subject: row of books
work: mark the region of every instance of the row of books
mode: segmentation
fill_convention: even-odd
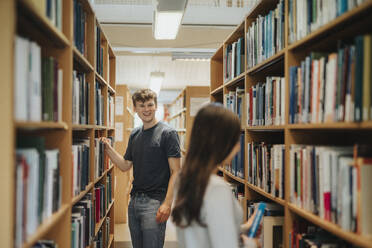
[[[95,119],[96,125],[104,125],[104,100],[103,102],[104,97],[103,92],[103,88],[101,84],[100,84],[98,80],[96,80],[95,95]]]
[[[103,60],[104,59],[103,56],[104,51],[102,42],[101,41],[101,31],[99,26],[96,26],[96,64],[96,69],[97,73],[103,77],[104,77],[103,66],[104,65]]]
[[[107,216],[103,224],[96,237],[94,238],[93,243],[93,247],[96,248],[102,248],[109,247],[110,236],[110,232],[111,218]]]
[[[305,1],[301,0],[289,0],[289,42],[292,43],[303,38],[309,34],[317,29],[333,20],[337,17],[363,3],[366,0],[329,0],[325,1],[321,0],[309,0]]]
[[[230,187],[232,191],[233,194],[238,201],[242,208],[243,210],[244,208],[244,203],[245,199],[244,194],[244,185],[240,184],[231,183],[227,183]]]
[[[246,34],[247,48],[247,68],[250,68],[260,63],[274,55],[279,51],[283,49],[285,44],[284,39],[285,35],[284,20],[284,14],[285,10],[284,5],[284,1],[280,0],[275,10],[271,10],[266,16],[259,15],[249,28]]]
[[[230,80],[244,72],[245,56],[244,41],[244,37],[240,37],[237,41],[227,45],[225,50],[224,59],[224,81],[226,82]]]
[[[372,157],[363,157],[362,153],[358,153],[357,146],[352,147],[310,146],[302,145],[292,145],[290,149],[290,201],[296,205],[318,215],[324,219],[335,223],[345,230],[359,233],[365,235],[372,235],[372,216],[371,212],[372,204],[371,183],[370,179],[372,176]]]
[[[61,198],[62,182],[60,174],[59,149],[46,149],[45,143],[45,139],[41,137],[32,137],[24,136],[17,139],[16,159],[15,188],[16,197],[15,232],[15,247],[21,247],[24,241],[30,236],[35,233],[39,225],[61,207]]]
[[[371,99],[372,91],[371,83],[372,77],[370,71],[372,63],[372,34],[361,36],[356,36],[354,44],[348,45],[344,45],[340,41],[338,51],[330,54],[318,53],[313,52],[302,61],[300,66],[296,66],[290,67],[290,96],[289,123],[311,123],[334,122],[343,121],[347,122],[372,120],[372,103]]]
[[[60,30],[62,30],[62,23],[63,3],[62,5],[63,0],[30,0],[31,3],[37,11],[48,18],[52,24]]]
[[[176,117],[175,117],[169,121],[170,126],[171,126],[176,129],[182,129],[186,128],[186,112],[183,112],[183,113],[179,115]]]
[[[104,145],[105,144],[100,141],[100,138],[95,138],[94,143],[95,141],[95,164],[94,177],[95,179],[101,177],[105,170],[106,170],[110,167],[111,163],[111,160],[105,154],[104,149],[105,149]],[[109,136],[108,138],[112,146],[114,145],[114,137]]]
[[[253,142],[247,143],[248,163],[248,182],[262,189],[266,192],[271,194],[276,197],[284,199],[285,167],[285,146],[281,144],[277,145],[268,144],[264,143]]]
[[[113,95],[109,94],[107,100],[107,126],[110,127],[114,127],[115,121],[115,97]]]
[[[225,166],[226,170],[228,170],[233,175],[244,179],[245,177],[245,154],[244,147],[245,135],[244,133],[240,135],[240,145],[241,149],[240,150],[234,158],[233,158],[231,162],[231,166]]]
[[[71,248],[80,248],[87,247],[91,245],[93,241],[95,229],[95,213],[93,201],[93,193],[87,193],[83,198],[72,207],[71,224]]]
[[[15,84],[14,89],[14,108],[15,119],[18,121],[62,121],[62,85],[63,75],[62,70],[58,68],[58,61],[52,57],[42,57],[41,48],[37,43],[16,35],[15,43],[14,66],[14,79]]]
[[[90,92],[90,86],[89,82],[86,81],[86,74],[75,71],[73,71],[73,79],[72,106],[72,123],[75,124],[89,124],[89,120]]]
[[[230,91],[226,94],[224,96],[224,104],[226,108],[227,108],[238,115],[241,121],[241,125],[244,126],[245,114],[246,113],[242,110],[245,104],[245,90],[241,88],[236,88],[236,90],[234,91]]]
[[[72,187],[73,196],[77,196],[81,191],[84,191],[89,182],[90,176],[90,139],[75,139],[72,148],[73,165],[72,170],[72,176],[73,180]]]
[[[87,57],[87,14],[84,10],[83,6],[79,0],[74,0],[73,3],[73,25],[74,31],[73,29],[74,34],[73,39],[74,37],[74,43],[75,47],[79,50],[81,54]]]
[[[185,94],[181,97],[177,98],[175,102],[170,105],[168,111],[169,109],[169,116],[171,117],[178,113],[185,108],[186,100],[186,96]]]
[[[281,77],[266,77],[266,83],[259,83],[251,87],[247,92],[246,98],[247,114],[247,125],[250,126],[273,125],[285,125],[285,78]]]
[[[259,243],[261,247],[270,248],[282,247],[283,245],[284,218],[284,211],[283,207],[278,204],[269,202],[265,202],[265,207],[263,215],[261,222],[261,231],[257,237]],[[249,218],[254,212],[257,207],[258,202],[252,201],[247,201],[247,211]]]
[[[320,228],[306,222],[305,221],[295,220],[292,224],[292,228],[289,234],[289,248],[311,248],[315,247],[322,248],[328,248],[330,247],[335,248],[339,248],[354,247],[339,238],[334,236]]]
[[[95,219],[97,224],[105,215],[109,205],[108,203],[111,202],[107,193],[107,189],[106,189],[104,184],[99,183],[97,184],[96,184],[94,188],[95,200]]]

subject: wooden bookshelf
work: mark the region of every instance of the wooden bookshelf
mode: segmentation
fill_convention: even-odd
[[[117,104],[116,106],[117,110],[115,114],[116,128],[122,128],[121,134],[122,133],[121,137],[116,135],[115,149],[119,154],[124,155],[126,150],[131,132],[133,130],[134,120],[132,97],[128,88],[127,85],[116,85],[116,97]],[[126,172],[122,172],[119,168],[115,167],[116,182],[117,186],[114,193],[116,201],[115,212],[115,217],[114,224],[127,223],[127,215],[128,207],[130,196],[130,189],[132,181],[132,169]]]
[[[191,130],[194,118],[196,114],[191,112],[191,105],[196,98],[202,99],[204,98],[209,102],[210,87],[206,86],[186,86],[171,104],[167,106],[170,115],[167,119],[168,123],[174,128],[175,128],[179,135],[181,148],[181,151],[187,151],[187,146],[189,137],[191,133]]]
[[[116,59],[110,44],[105,35],[101,37],[103,49],[104,78],[100,76],[96,71],[95,37],[97,21],[93,9],[89,0],[78,0],[86,14],[85,54],[81,53],[75,45],[74,36],[74,0],[62,0],[61,12],[59,12],[61,29],[54,25],[40,6],[41,1],[27,0],[5,0],[0,2],[0,19],[3,24],[2,30],[4,35],[0,48],[3,58],[0,69],[4,86],[0,92],[1,100],[0,108],[3,117],[0,131],[2,138],[0,143],[2,160],[4,166],[1,178],[3,185],[1,192],[5,203],[1,208],[1,238],[3,247],[15,247],[16,210],[15,167],[16,140],[25,136],[37,136],[45,138],[45,149],[59,149],[59,166],[62,183],[61,202],[61,207],[39,224],[35,232],[29,235],[21,245],[22,248],[31,247],[39,240],[52,240],[60,247],[70,247],[71,241],[71,218],[73,206],[89,193],[94,193],[94,184],[99,182],[108,187],[106,183],[107,177],[110,173],[112,180],[111,196],[114,196],[115,178],[115,171],[111,165],[97,180],[94,178],[95,160],[94,138],[115,136],[115,129],[108,126],[106,100],[109,94],[115,97],[116,93]],[[15,50],[14,41],[17,35],[37,43],[41,49],[41,57],[52,56],[58,63],[58,68],[62,70],[62,118],[59,122],[49,121],[16,121],[14,111],[18,94],[15,90],[15,80],[14,73],[16,69],[14,65]],[[88,185],[76,197],[72,193],[72,184],[73,160],[71,149],[74,140],[80,138],[90,138],[89,166]],[[89,119],[86,124],[72,124],[72,95],[73,83],[72,76],[74,70],[85,74],[86,83],[90,85],[89,98]],[[102,126],[95,125],[95,85],[96,79],[103,85],[102,90],[104,109]],[[114,197],[103,220],[108,216],[114,221],[115,202]],[[110,246],[113,246],[114,234],[114,225],[110,226]],[[93,205],[95,200],[93,196]]]
[[[246,122],[242,123],[245,134],[245,147],[241,147],[247,151],[249,142],[263,142],[267,144],[285,144],[284,177],[284,199],[279,198],[248,182],[248,159],[247,152],[245,152],[245,178],[236,177],[226,169],[219,167],[218,169],[228,181],[246,185],[244,194],[247,200],[264,199],[275,202],[284,207],[284,214],[285,222],[283,232],[283,247],[289,247],[289,237],[294,220],[306,221],[323,229],[342,240],[346,241],[353,245],[363,247],[372,247],[372,238],[344,230],[336,224],[325,220],[314,214],[294,205],[290,200],[290,147],[294,144],[317,145],[347,145],[351,146],[356,143],[369,144],[372,136],[372,121],[290,124],[289,117],[290,101],[289,97],[290,91],[290,66],[297,66],[313,51],[325,52],[329,53],[337,51],[337,41],[352,41],[355,36],[371,33],[370,23],[372,22],[372,0],[367,0],[354,8],[344,13],[300,39],[290,44],[289,39],[289,0],[284,0],[284,30],[282,30],[284,37],[284,47],[268,58],[248,68],[247,42],[246,35],[253,22],[255,22],[257,17],[266,15],[277,6],[280,0],[260,0],[244,19],[220,46],[212,57],[210,64],[210,97],[211,101],[224,103],[226,95],[231,90],[244,87],[246,96],[251,87],[265,81],[266,77],[285,77],[285,122],[278,125],[247,126]],[[244,71],[237,76],[225,82],[224,78],[226,67],[226,50],[228,46],[237,41],[240,37],[244,37],[245,54]],[[243,105],[243,111],[247,113],[247,106]]]

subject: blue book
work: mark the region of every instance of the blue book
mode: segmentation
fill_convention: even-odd
[[[262,218],[264,215],[265,210],[266,206],[266,203],[262,202],[258,203],[257,212],[253,221],[251,228],[249,229],[248,236],[249,238],[253,238],[255,237],[260,225]]]

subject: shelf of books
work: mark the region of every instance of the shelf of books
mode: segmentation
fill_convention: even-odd
[[[200,106],[210,101],[210,86],[186,86],[180,93],[172,103],[167,106],[168,114],[167,120],[170,126],[172,126],[177,132],[179,136],[182,155],[186,154],[187,148],[187,143],[191,130],[194,118]]]
[[[1,91],[2,133],[1,153],[4,165],[2,179],[6,185],[2,191],[7,203],[1,208],[2,230],[1,236],[4,247],[33,247],[37,246],[60,247],[90,247],[94,245],[113,246],[114,234],[114,185],[115,172],[111,163],[104,153],[100,137],[107,137],[114,143],[115,131],[114,104],[115,94],[115,56],[107,39],[97,21],[89,0],[6,0],[0,2],[0,18],[3,24],[4,40],[0,49],[4,60],[8,61],[1,70],[4,86]],[[104,84],[96,82],[101,80],[97,75],[103,78]],[[100,223],[99,229],[95,231],[96,223]],[[83,228],[86,232],[80,233]]]
[[[256,203],[263,200],[268,203],[263,223],[263,230],[272,230],[260,240],[262,247],[271,247],[270,242],[282,243],[284,247],[297,247],[297,243],[319,246],[326,244],[338,247],[342,244],[349,246],[372,247],[372,197],[371,193],[372,159],[372,78],[371,74],[372,56],[372,0],[335,1],[260,0],[211,58],[211,101],[222,103],[240,116],[243,131],[240,141],[242,150],[233,160],[231,164],[220,167],[218,174],[223,175],[229,184],[233,184],[233,191],[239,200],[244,199],[246,217],[250,216]],[[280,226],[279,233],[274,233],[272,226]]]

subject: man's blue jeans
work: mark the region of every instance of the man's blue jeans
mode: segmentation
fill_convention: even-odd
[[[128,211],[129,226],[132,242],[133,248],[163,248],[165,236],[166,222],[162,223],[156,223],[156,214],[161,204],[162,203],[158,200],[150,198],[144,193],[137,193],[132,196],[129,204]]]

